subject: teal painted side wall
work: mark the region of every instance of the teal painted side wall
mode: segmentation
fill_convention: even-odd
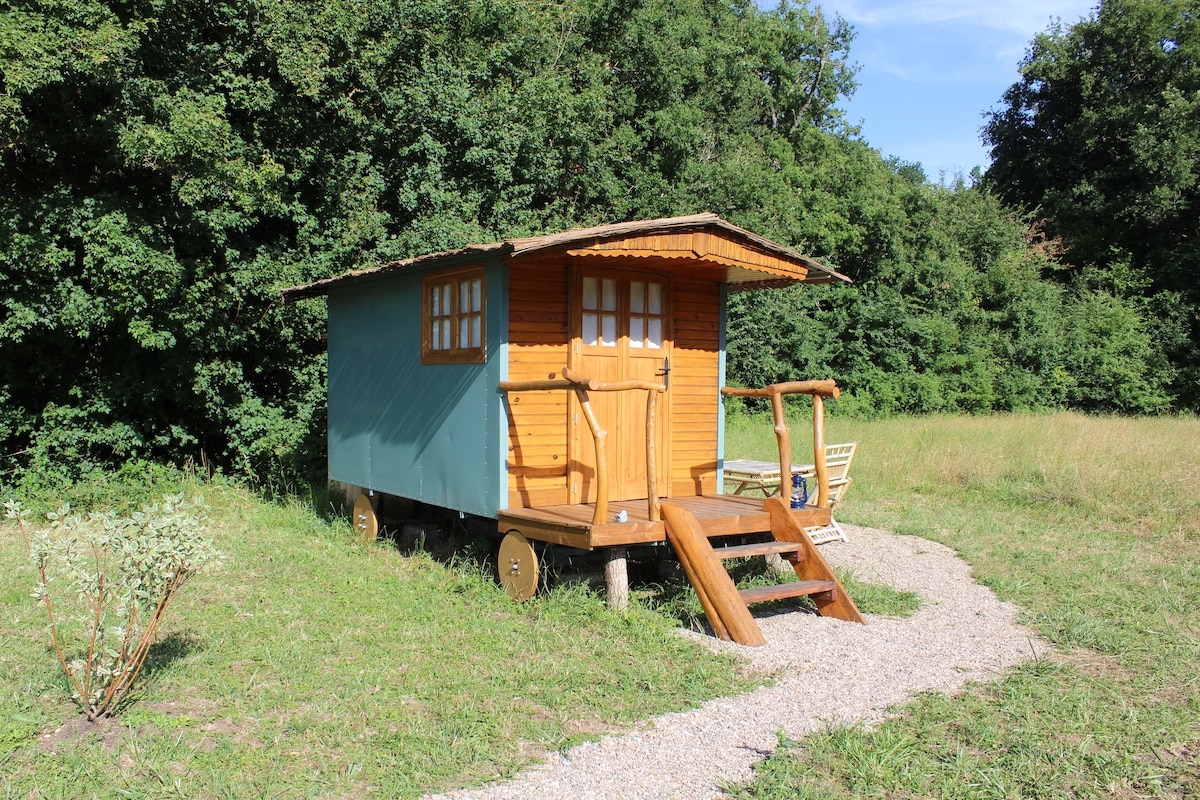
[[[503,434],[506,423],[498,384],[507,374],[507,271],[495,259],[487,264],[486,289],[487,362],[483,364],[422,365],[420,361],[421,273],[395,274],[333,290],[328,297],[329,335],[329,475],[330,479],[489,518],[504,506],[507,494]]]

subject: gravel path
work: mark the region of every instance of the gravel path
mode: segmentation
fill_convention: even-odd
[[[776,684],[747,694],[712,700],[693,710],[658,717],[626,733],[586,743],[529,768],[507,782],[435,796],[447,800],[522,800],[536,796],[558,800],[696,800],[721,797],[719,782],[749,780],[754,764],[775,749],[779,730],[793,739],[823,728],[827,721],[879,721],[890,707],[923,690],[954,692],[970,681],[991,681],[1004,669],[1047,649],[1047,645],[1015,622],[1017,607],[997,600],[991,590],[972,581],[971,569],[948,548],[919,538],[845,525],[850,542],[822,545],[822,552],[832,564],[851,569],[860,579],[922,594],[923,606],[913,617],[900,620],[869,616],[866,627],[799,612],[757,618],[768,645],[757,648],[744,647],[686,632],[712,647],[741,653],[761,670],[780,673]]]

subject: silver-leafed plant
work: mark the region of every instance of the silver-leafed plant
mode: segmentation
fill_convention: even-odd
[[[157,637],[166,609],[183,586],[201,569],[218,561],[220,556],[204,532],[206,516],[204,506],[175,495],[124,518],[111,514],[72,515],[68,507],[48,515],[49,525],[33,535],[29,548],[39,579],[32,596],[45,605],[55,650],[69,681],[72,695],[92,722],[113,714],[130,692]]]

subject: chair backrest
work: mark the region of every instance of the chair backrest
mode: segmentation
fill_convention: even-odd
[[[825,445],[825,451],[826,463],[831,481],[837,479],[847,477],[856,446],[856,441],[847,443]]]
[[[856,447],[856,442],[832,444],[825,446],[826,464],[829,472],[830,488],[829,504],[831,508],[836,506],[840,502],[852,480],[849,476],[849,470]]]

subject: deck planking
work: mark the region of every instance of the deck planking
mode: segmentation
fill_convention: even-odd
[[[518,531],[527,538],[587,550],[603,547],[661,542],[666,540],[665,523],[650,520],[645,500],[610,501],[610,521],[593,524],[594,504],[578,504],[504,509],[498,512],[499,532]],[[763,511],[763,499],[725,495],[704,495],[662,499],[662,503],[672,503],[682,506],[695,515],[708,538],[765,532],[771,529],[769,513]],[[829,509],[806,507],[790,511],[798,524],[805,527],[829,524]],[[629,521],[616,523],[614,515],[624,509]]]

